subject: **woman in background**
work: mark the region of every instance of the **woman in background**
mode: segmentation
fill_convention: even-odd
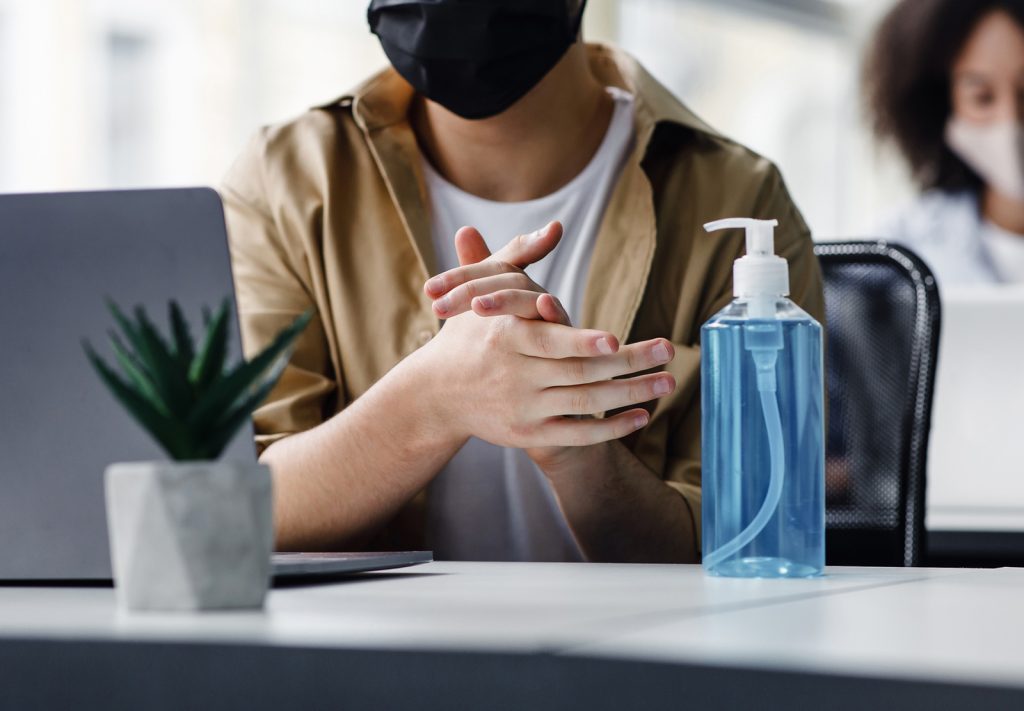
[[[865,86],[874,132],[880,139],[894,141],[907,161],[923,194],[884,224],[879,235],[907,245],[928,262],[942,285],[1024,282],[1024,32],[1024,0],[901,0],[888,14],[877,31],[866,65]]]

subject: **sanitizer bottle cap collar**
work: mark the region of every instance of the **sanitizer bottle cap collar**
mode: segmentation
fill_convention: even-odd
[[[746,233],[746,255],[734,261],[733,278],[734,297],[750,298],[788,296],[789,292],[788,262],[774,253],[774,227],[778,225],[778,220],[764,220],[748,218],[729,218],[708,223],[703,226],[709,232],[724,229],[744,229]]]

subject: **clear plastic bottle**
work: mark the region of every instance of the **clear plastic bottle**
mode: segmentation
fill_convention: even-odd
[[[702,327],[702,545],[707,573],[733,577],[807,577],[820,574],[824,567],[824,417],[821,325],[788,298],[788,265],[772,253],[772,221],[738,219],[711,223],[705,228],[742,227],[748,229],[747,256],[738,260],[734,273],[735,299]]]

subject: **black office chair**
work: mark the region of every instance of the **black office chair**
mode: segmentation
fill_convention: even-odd
[[[826,560],[831,565],[915,566],[921,563],[925,536],[924,519],[927,448],[940,325],[940,300],[934,277],[924,262],[908,249],[883,242],[820,243],[814,247],[823,271],[826,313],[826,381],[829,400],[826,451]]]

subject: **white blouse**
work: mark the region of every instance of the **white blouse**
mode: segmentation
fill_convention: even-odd
[[[876,236],[909,247],[929,265],[940,284],[946,286],[963,286],[1005,283],[1024,283],[1024,236],[1005,230],[982,218],[976,196],[970,191],[952,193],[938,190],[930,190],[883,222],[876,231]]]

